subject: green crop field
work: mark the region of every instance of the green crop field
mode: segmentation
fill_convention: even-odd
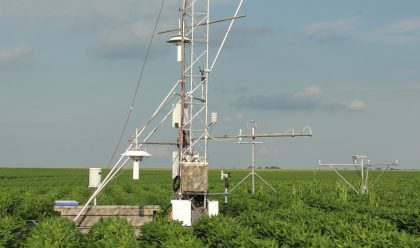
[[[172,190],[171,171],[146,169],[140,171],[140,180],[136,181],[131,180],[131,171],[127,170],[120,173],[99,195],[97,201],[101,205],[122,204],[133,205],[158,204],[162,206],[162,211],[156,220],[142,227],[142,236],[136,240],[133,231],[125,221],[112,219],[99,222],[88,234],[80,235],[72,223],[59,217],[53,210],[54,200],[74,200],[84,203],[92,192],[88,187],[88,169],[0,169],[0,247],[214,247],[420,247],[420,173],[415,171],[388,171],[380,181],[366,195],[358,195],[341,182],[333,171],[309,171],[257,170],[258,174],[271,184],[278,192],[272,192],[262,181],[256,179],[256,194],[249,193],[251,185],[250,178],[234,190],[225,205],[223,196],[212,198],[220,201],[220,215],[212,218],[203,217],[190,228],[182,227],[180,223],[168,220]],[[224,190],[219,170],[210,170],[209,175],[209,192],[220,192]],[[230,186],[232,187],[248,174],[248,170],[231,170]],[[344,172],[353,182],[357,181],[355,172],[348,171]],[[373,171],[370,175],[372,179],[379,175],[380,171]],[[35,220],[37,224],[33,225],[30,220]]]

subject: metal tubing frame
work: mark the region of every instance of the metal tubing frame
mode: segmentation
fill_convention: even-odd
[[[364,160],[367,160],[367,156],[361,155],[352,155],[356,157],[353,164],[324,164],[319,161],[318,166],[327,167],[332,168],[337,175],[348,185],[358,194],[364,194],[369,192],[369,191],[390,167],[391,166],[397,166],[398,164],[397,162],[393,163],[383,164],[370,164],[369,161],[366,165]],[[347,180],[342,174],[338,172],[336,166],[344,167],[349,166],[353,166],[358,174],[358,180],[360,184],[360,190],[356,190],[356,187]],[[378,167],[381,166],[386,166],[386,168],[382,171],[380,175],[376,177],[373,183],[369,184],[369,169],[374,166]]]
[[[233,138],[241,139],[242,138],[251,138],[251,142],[246,142],[238,141],[239,144],[252,144],[251,157],[251,172],[247,175],[237,184],[229,191],[229,194],[236,188],[241,184],[250,176],[252,176],[252,193],[255,194],[255,174],[259,178],[270,188],[275,192],[277,192],[272,186],[259,175],[255,171],[255,148],[256,144],[260,144],[263,142],[257,142],[255,138],[260,137],[266,138],[269,137],[292,137],[307,136],[311,137],[312,133],[311,128],[306,126],[304,128],[302,133],[294,133],[294,129],[290,129],[283,133],[277,133],[257,134],[255,133],[256,125],[254,120],[251,121],[252,125],[251,130],[251,135],[244,135],[241,133],[235,136],[228,135],[217,137],[211,137],[212,139],[219,140],[227,139],[229,140]],[[292,130],[292,133],[288,132]]]
[[[124,157],[122,154],[119,159],[112,168],[105,178],[91,196],[85,204],[77,216],[75,217],[74,222],[76,222],[84,212],[92,201],[102,190],[115,176],[119,171],[127,162],[131,158]],[[167,104],[175,89],[181,81],[177,81],[177,82],[171,89],[162,102],[161,102],[152,115],[146,122],[135,138],[136,139],[143,133],[150,124],[163,109]],[[153,129],[147,136],[144,141],[140,144],[138,148],[142,146],[144,142],[146,142],[158,128],[166,120],[170,113],[174,110],[172,108],[168,113],[160,122],[157,127],[153,128]],[[133,146],[131,143],[126,150],[126,151],[130,150]],[[123,158],[127,158],[124,160],[123,162]],[[172,96],[171,100],[174,98]]]

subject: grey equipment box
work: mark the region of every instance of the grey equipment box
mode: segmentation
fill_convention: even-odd
[[[194,162],[182,162],[180,164],[181,186],[181,190],[184,192],[208,192],[208,166],[206,163]]]

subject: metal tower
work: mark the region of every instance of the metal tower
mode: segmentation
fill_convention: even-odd
[[[222,20],[210,20],[209,16],[210,8],[210,0],[180,0],[178,27],[171,30],[161,32],[158,34],[175,33],[167,42],[175,44],[177,49],[177,60],[180,66],[180,77],[175,83],[147,121],[130,139],[130,144],[114,165],[109,173],[91,196],[75,219],[75,221],[81,216],[88,206],[101,191],[115,176],[124,165],[136,154],[144,150],[146,145],[173,145],[177,147],[177,151],[173,155],[173,171],[174,199],[184,200],[191,200],[194,206],[200,207],[206,204],[206,196],[208,191],[207,158],[208,129],[209,125],[208,116],[208,91],[209,75],[217,61],[235,20],[244,16],[238,14],[244,0],[239,0],[233,16]],[[210,24],[222,22],[226,20],[229,24],[214,56],[209,56],[209,46]],[[177,142],[166,142],[152,141],[155,133],[169,120],[172,115],[172,127],[177,129]],[[137,164],[144,157],[134,160]]]
[[[178,34],[172,37],[168,42],[177,44],[177,59],[180,64],[180,84],[179,90],[181,98],[179,103],[176,106],[176,110],[173,114],[173,127],[178,128],[178,137],[177,141],[178,151],[173,170],[173,176],[180,180],[179,185],[173,188],[177,190],[175,199],[188,199],[198,193],[207,193],[207,138],[208,116],[208,93],[209,56],[208,52],[209,46],[209,0],[183,0],[180,10],[179,24],[180,23]]]
[[[174,189],[176,192],[175,199],[192,199],[194,203],[198,206],[205,204],[205,198],[208,191],[208,177],[207,173],[208,163],[207,159],[208,149],[208,130],[209,126],[208,99],[208,88],[209,74],[212,70],[229,33],[233,23],[238,16],[237,15],[243,1],[240,1],[235,13],[233,17],[227,19],[216,21],[210,21],[209,14],[210,0],[183,0],[180,10],[179,25],[179,29],[177,34],[167,41],[173,43],[177,46],[177,59],[180,64],[181,73],[179,83],[179,94],[181,98],[179,103],[175,106],[173,114],[173,127],[178,128],[178,137],[177,142],[178,150],[174,157],[173,171]],[[217,22],[230,20],[230,24],[211,65],[209,61],[209,46],[210,24]]]

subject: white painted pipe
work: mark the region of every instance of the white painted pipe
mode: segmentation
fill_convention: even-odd
[[[182,61],[182,56],[183,58],[182,53],[182,49],[183,51],[182,46],[181,44],[177,44],[176,47],[177,45],[177,61],[180,62]]]
[[[133,180],[139,180],[139,175],[140,161],[138,160],[133,160]]]

